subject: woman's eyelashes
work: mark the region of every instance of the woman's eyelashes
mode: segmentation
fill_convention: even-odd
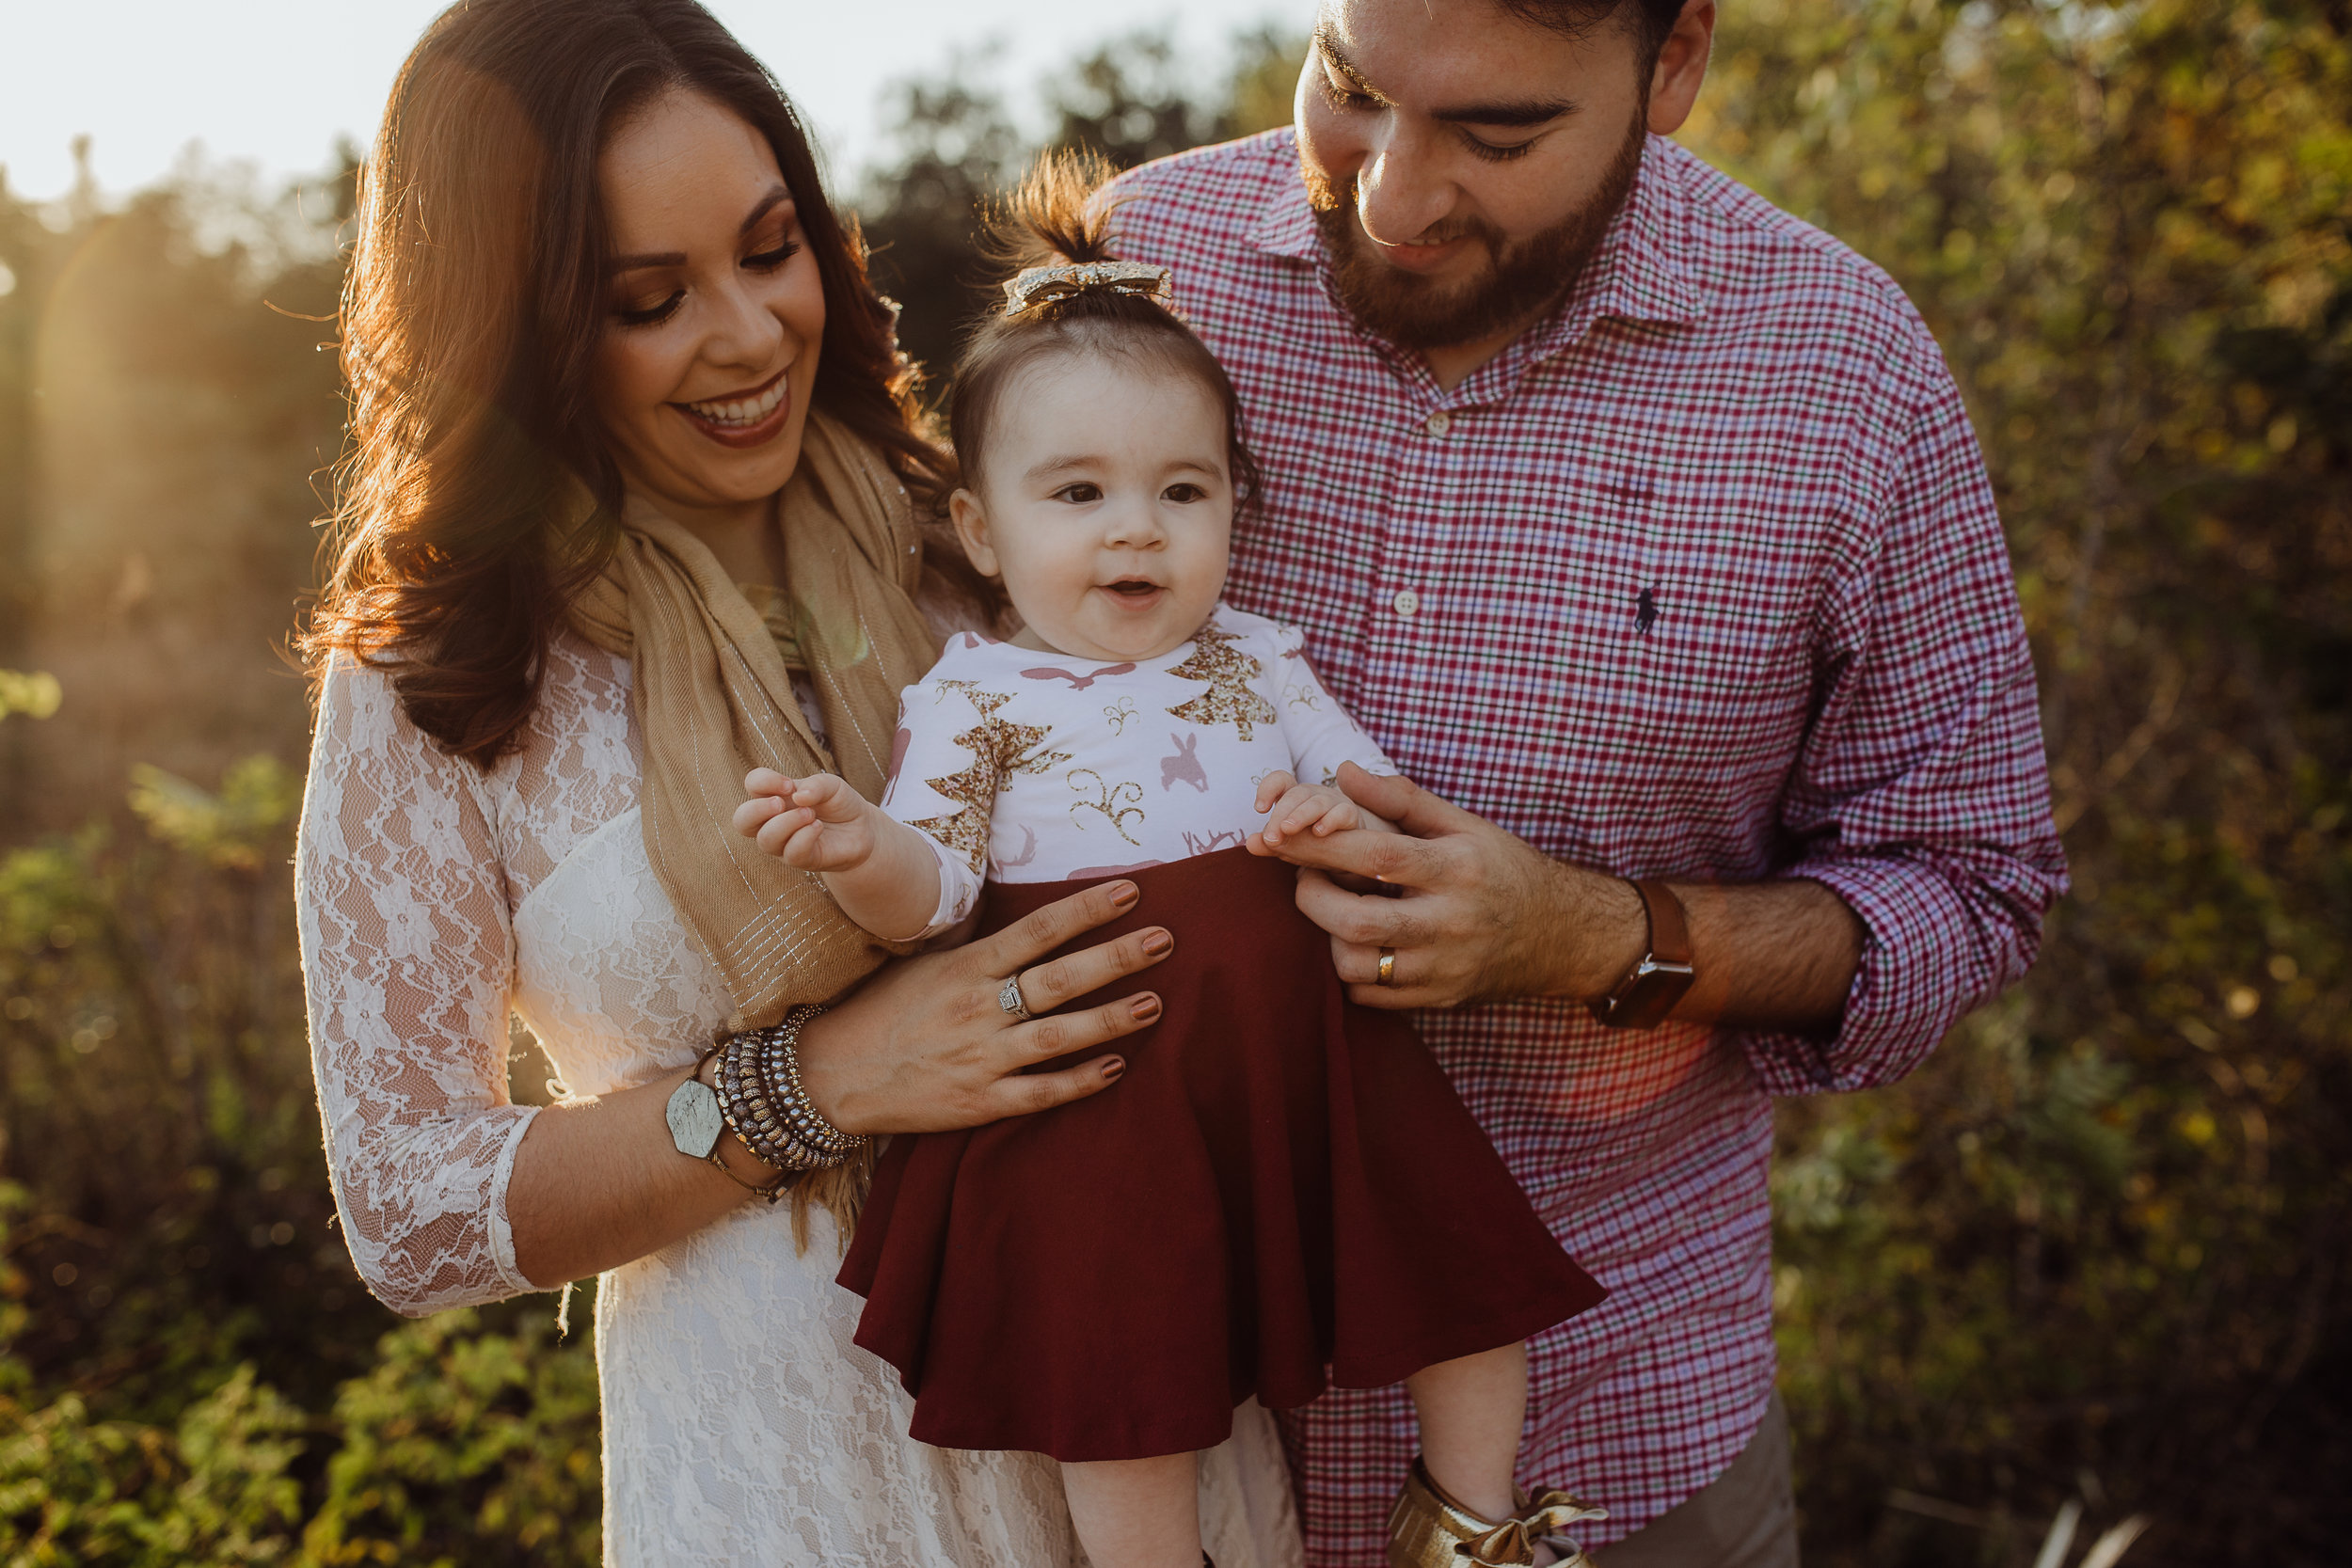
[[[614,319],[624,326],[636,327],[656,325],[670,319],[684,303],[688,290],[679,285],[655,304],[624,304],[615,306]],[[740,263],[744,268],[760,275],[771,274],[781,268],[803,249],[802,242],[787,236],[768,248],[743,256]]]
[[[743,264],[754,271],[763,273],[771,272],[781,267],[801,250],[802,246],[798,240],[787,238],[771,248],[744,257]]]
[[[614,311],[615,319],[625,326],[648,326],[665,321],[675,314],[686,296],[683,287],[675,289],[658,303],[650,306],[618,306]]]

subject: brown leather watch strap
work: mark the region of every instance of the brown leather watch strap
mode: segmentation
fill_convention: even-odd
[[[1645,879],[1632,882],[1646,906],[1649,929],[1648,958],[1656,964],[1691,965],[1692,957],[1685,912],[1679,899],[1661,881]]]
[[[1595,1019],[1613,1028],[1648,1029],[1661,1022],[1693,983],[1694,968],[1687,920],[1680,900],[1663,882],[1645,879],[1629,879],[1644,902],[1648,930],[1647,950],[1608,996],[1590,1004]]]

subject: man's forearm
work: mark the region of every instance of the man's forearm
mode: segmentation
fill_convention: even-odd
[[[1859,966],[1864,925],[1840,896],[1825,885],[1804,879],[1740,884],[1669,884],[1688,912],[1696,978],[1670,1016],[1684,1022],[1716,1022],[1739,1027],[1826,1033],[1836,1026]]]
[[[1670,1015],[1673,1020],[1797,1031],[1829,1030],[1837,1022],[1859,961],[1863,927],[1840,896],[1822,884],[1802,879],[1741,883],[1668,883],[1686,911],[1696,976]],[[1590,1001],[1609,993],[1647,950],[1646,917],[1642,900],[1626,880],[1584,868],[1560,864],[1549,914],[1535,940],[1556,957],[1548,992]]]

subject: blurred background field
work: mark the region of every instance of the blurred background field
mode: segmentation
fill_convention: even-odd
[[[1928,315],[1966,390],[1998,487],[2041,671],[2059,812],[2077,881],[2027,986],[1963,1026],[1930,1066],[1893,1090],[1783,1104],[1776,1293],[1809,1561],[1826,1565],[2111,1565],[2116,1526],[2143,1517],[2128,1563],[2323,1565],[2352,1554],[2352,8],[2342,1],[1731,0],[1691,146],[1888,268]],[[330,353],[349,164],[282,190],[199,162],[128,198],[0,198],[0,1563],[596,1561],[596,1417],[582,1305],[559,1338],[552,1297],[403,1324],[359,1288],[333,1226],[309,1078],[287,867],[307,731],[305,689],[278,653],[310,583],[342,411]],[[943,363],[972,296],[971,209],[1048,135],[1131,162],[1284,121],[1302,41],[1271,31],[1238,41],[1230,83],[1205,89],[1166,35],[1138,34],[1073,62],[1031,103],[978,66],[903,84],[871,165],[847,181],[916,357]],[[516,1038],[516,1096],[543,1098],[544,1062]]]

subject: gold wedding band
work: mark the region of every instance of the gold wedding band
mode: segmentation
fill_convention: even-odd
[[[1395,949],[1383,946],[1380,950],[1375,984],[1381,987],[1392,986],[1395,958]]]

